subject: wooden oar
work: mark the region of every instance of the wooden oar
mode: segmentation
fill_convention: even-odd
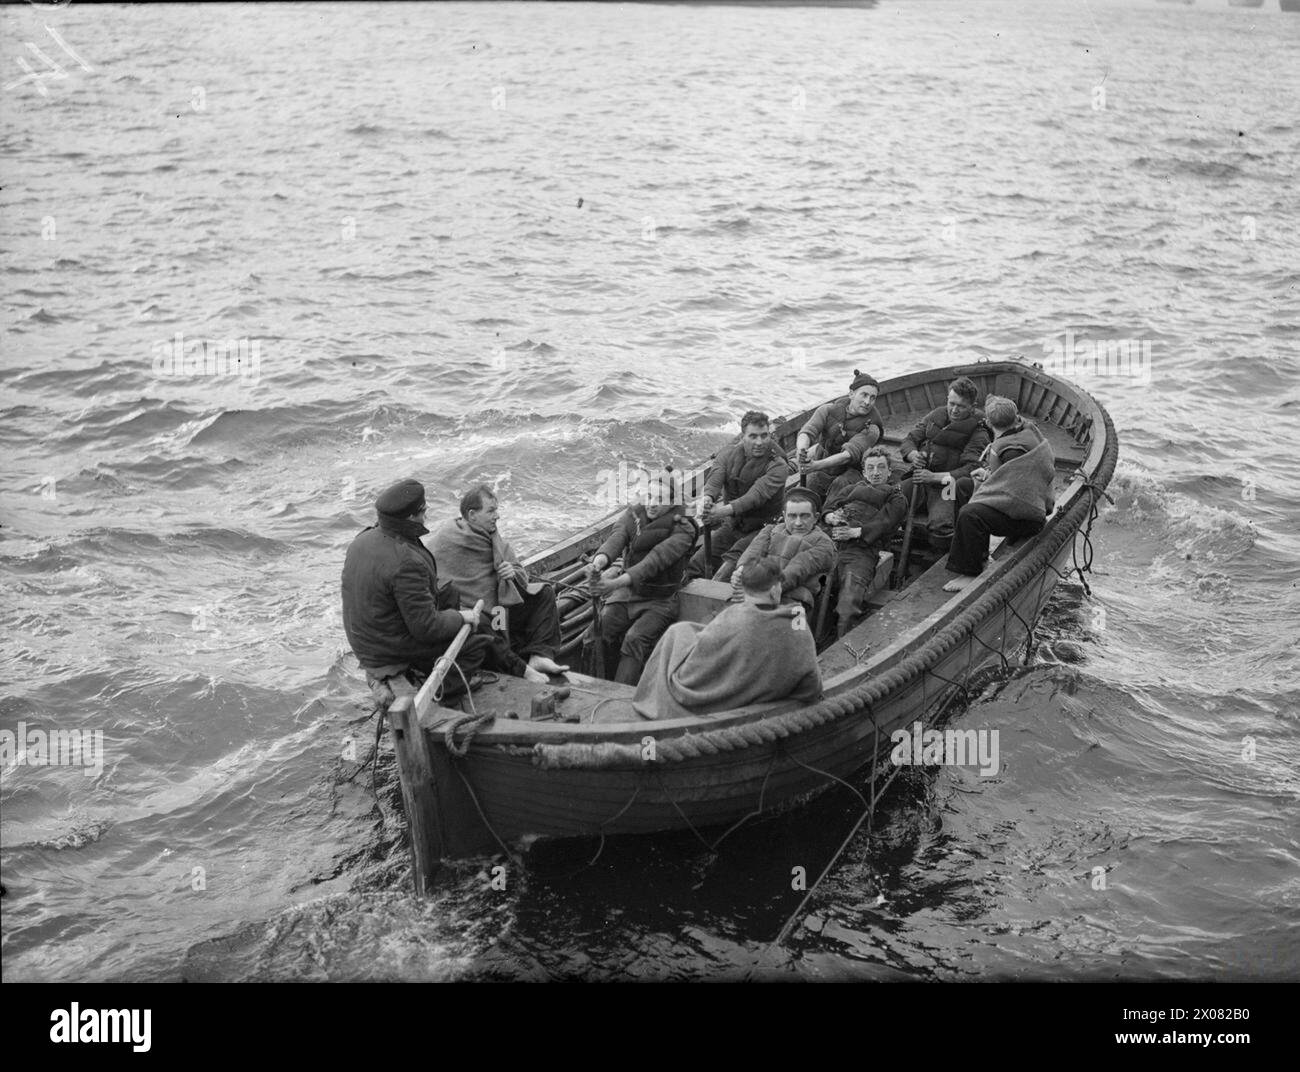
[[[900,588],[906,577],[907,566],[910,555],[919,484],[913,478],[913,486],[911,491],[907,517],[900,553],[891,580],[891,588],[896,590]]]
[[[434,694],[446,676],[473,628],[469,622],[465,622],[443,655],[436,661],[431,673],[416,695],[415,710],[417,719],[432,707]],[[481,613],[485,602],[480,598],[473,608],[475,613]]]
[[[601,678],[606,677],[605,654],[601,617],[601,610],[598,596],[593,594],[591,598],[592,620],[590,628],[592,640],[592,651],[590,660],[591,668],[591,676]]]
[[[911,476],[913,482],[903,540],[898,560],[891,578],[891,588],[898,589],[906,582],[908,564],[910,556],[917,497],[920,486],[915,477],[917,470],[914,464]],[[932,449],[926,452],[924,468],[928,470],[932,461]]]
[[[593,591],[590,596],[590,605],[591,623],[583,635],[580,662],[582,673],[592,677],[605,678],[604,644],[601,626],[600,604],[598,595]],[[589,562],[588,556],[582,555],[582,561]],[[585,618],[588,611],[584,611],[581,616]]]

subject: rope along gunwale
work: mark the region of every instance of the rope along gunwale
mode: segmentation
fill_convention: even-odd
[[[927,642],[886,671],[839,694],[809,706],[736,726],[657,739],[655,760],[644,760],[639,746],[601,742],[595,745],[578,743],[552,745],[539,742],[533,746],[533,764],[541,768],[615,769],[686,760],[773,742],[860,711],[925,674],[961,642],[971,636],[985,619],[1001,610],[1005,616],[1010,598],[1047,568],[1064,580],[1075,572],[1081,577],[1092,561],[1090,529],[1099,514],[1099,497],[1114,501],[1105,490],[1114,471],[1118,453],[1113,423],[1104,409],[1105,447],[1095,474],[1081,480],[1081,492],[1071,507],[1053,520],[1008,572]],[[1079,565],[1075,550],[1075,566],[1066,574],[1056,569],[1053,560],[1068,541],[1077,541],[1081,535],[1085,542],[1083,565]]]

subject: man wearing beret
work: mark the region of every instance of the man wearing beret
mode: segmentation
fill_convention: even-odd
[[[456,608],[460,597],[449,584],[439,587],[435,559],[421,543],[426,512],[424,488],[417,480],[404,480],[386,489],[376,500],[377,524],[361,531],[348,548],[342,575],[343,625],[350,645],[371,683],[411,672],[427,676],[465,623],[478,628],[481,614]],[[455,661],[469,681],[483,665],[522,677],[528,667],[489,633],[471,632]],[[460,674],[452,672],[444,682],[444,696],[465,691]]]

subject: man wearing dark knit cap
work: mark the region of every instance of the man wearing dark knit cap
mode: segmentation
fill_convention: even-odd
[[[860,467],[865,453],[880,440],[884,432],[883,421],[874,404],[879,392],[878,382],[868,374],[855,370],[848,397],[821,405],[799,431],[797,439],[798,456],[801,472],[808,474],[807,487],[823,498],[835,478]]]
[[[404,480],[387,488],[376,500],[377,524],[361,531],[348,548],[342,574],[343,625],[350,645],[371,684],[393,676],[416,674],[427,676],[465,623],[478,628],[481,615],[473,611],[456,609],[459,598],[452,585],[439,586],[435,561],[418,539],[428,531],[423,524],[426,512],[424,487],[416,480]],[[523,677],[526,665],[489,634],[471,632],[455,660],[467,681],[484,665]],[[444,696],[465,691],[460,674],[451,673],[444,682]]]

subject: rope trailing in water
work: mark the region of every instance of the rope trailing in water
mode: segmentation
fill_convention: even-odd
[[[655,771],[656,777],[659,783],[659,787],[664,795],[673,806],[686,825],[705,848],[711,852],[714,851],[713,846],[706,840],[677,803],[663,782],[662,773]]]
[[[751,819],[762,815],[764,810],[764,798],[769,779],[778,757],[781,753],[782,749],[779,744],[773,751],[761,785],[759,797],[756,809],[742,817],[724,832],[711,847],[711,851],[716,851],[725,839]]]
[[[873,816],[877,797],[874,792],[874,772],[875,760],[873,755],[873,795],[869,801],[855,787],[831,774],[802,763],[796,757],[791,756],[800,766],[840,783],[852,791],[864,804],[863,810],[846,836],[814,882],[808,889],[773,941],[764,950],[764,955],[774,947],[783,943],[814,893],[820,884],[832,870],[861,827],[862,823]]]
[[[485,827],[509,860],[522,870],[522,860],[511,851],[497,833],[489,821],[471,785],[455,759],[451,761],[453,767],[469,795]]]
[[[387,705],[380,700],[376,705],[377,723],[371,763],[371,777],[372,790],[378,800],[377,779],[377,763],[384,724],[386,719]]]

